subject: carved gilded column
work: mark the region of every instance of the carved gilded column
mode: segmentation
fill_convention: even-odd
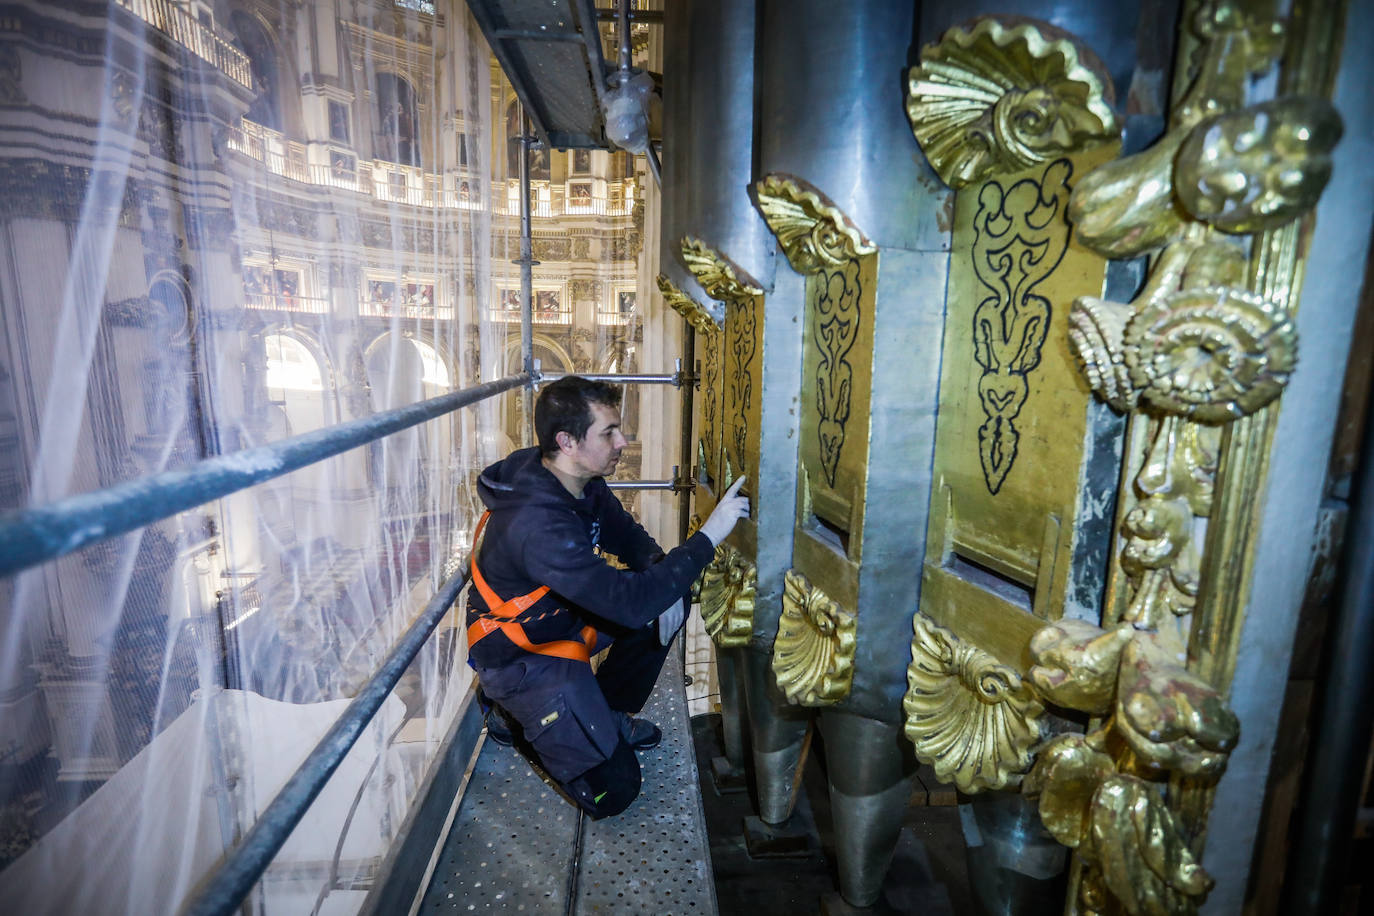
[[[1096,395],[1131,417],[1103,626],[1068,619],[1043,628],[1031,641],[1033,683],[1045,700],[1093,715],[1088,733],[1058,736],[1045,747],[1025,785],[1054,836],[1079,853],[1079,912],[1195,913],[1214,882],[1198,858],[1212,791],[1240,737],[1239,721],[1226,703],[1261,489],[1279,396],[1297,360],[1292,281],[1300,263],[1294,220],[1314,205],[1330,174],[1329,152],[1342,130],[1332,106],[1315,97],[1288,96],[1246,106],[1246,82],[1269,68],[1284,48],[1281,24],[1225,2],[1196,6],[1188,20],[1200,41],[1196,78],[1174,108],[1167,133],[1152,148],[1096,169],[1076,186],[1069,204],[1077,238],[1103,255],[1121,258],[1156,252],[1145,287],[1128,303],[1081,296],[1072,305],[1070,342]],[[1241,237],[1259,233],[1248,254]]]
[[[1071,189],[1083,174],[1116,154],[1118,128],[1112,107],[1111,83],[1097,57],[1073,37],[1034,20],[987,17],[951,30],[925,49],[909,76],[907,110],[916,137],[938,175],[956,190],[935,452],[935,475],[921,593],[904,704],[906,733],[921,760],[966,793],[1015,787],[1032,764],[1032,750],[1041,740],[1043,705],[1028,681],[1030,641],[1038,629],[1094,590],[1083,554],[1092,538],[1106,536],[1105,506],[1096,490],[1116,484],[1090,476],[1103,452],[1112,471],[1114,420],[1095,410],[1064,342],[1070,324],[1065,302],[1103,290],[1106,260],[1072,240],[1066,217]]]
[[[788,573],[780,626],[773,654],[773,670],[779,686],[791,702],[809,706],[831,706],[847,697],[853,675],[868,456],[867,426],[871,381],[877,249],[830,200],[803,180],[785,175],[767,175],[754,186],[759,208],[794,270],[807,277],[803,335],[802,401],[799,485],[793,571]],[[827,592],[812,583],[825,581]]]

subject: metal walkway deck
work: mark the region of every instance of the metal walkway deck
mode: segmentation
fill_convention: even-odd
[[[644,715],[663,728],[663,741],[657,749],[639,753],[643,774],[642,794],[623,815],[599,821],[589,820],[550,789],[514,750],[485,740],[419,910],[421,914],[449,912],[560,914],[649,913],[677,916],[717,913],[708,844],[678,651],[671,652]]]

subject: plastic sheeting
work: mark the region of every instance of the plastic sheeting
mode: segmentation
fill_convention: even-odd
[[[519,281],[518,108],[462,2],[110,0],[98,4],[11,4],[0,27],[0,304],[0,509],[33,506],[282,438],[519,371]],[[169,913],[240,837],[466,551],[476,513],[475,472],[520,442],[524,418],[512,393],[0,581],[0,910],[33,913]],[[638,371],[653,274],[645,241],[643,164],[600,150],[535,154],[535,353],[548,371]],[[451,615],[422,650],[394,694],[252,894],[255,913],[356,912],[469,685],[462,632]],[[626,431],[637,432],[640,398],[658,398],[644,425],[663,439],[643,476],[666,476],[673,461],[672,391],[627,396]],[[654,338],[650,371],[671,371],[672,346]],[[641,475],[637,443],[620,473]],[[672,523],[672,503],[650,508]]]

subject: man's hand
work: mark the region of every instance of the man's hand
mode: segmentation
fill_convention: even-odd
[[[736,495],[747,478],[741,475],[724,494],[700,530],[707,535],[713,545],[719,545],[730,533],[738,520],[749,515],[749,501],[747,497]]]
[[[685,608],[683,599],[679,598],[665,611],[657,619],[657,625],[658,637],[661,645],[667,646],[685,621]]]

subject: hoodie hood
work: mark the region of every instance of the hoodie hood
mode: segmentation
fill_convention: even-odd
[[[575,499],[549,470],[543,466],[539,449],[532,447],[514,451],[505,458],[490,465],[481,474],[478,481],[478,493],[485,506],[494,511],[509,510],[537,506],[569,506],[580,509],[588,503],[596,490],[605,486],[600,477],[589,481],[582,500]]]

